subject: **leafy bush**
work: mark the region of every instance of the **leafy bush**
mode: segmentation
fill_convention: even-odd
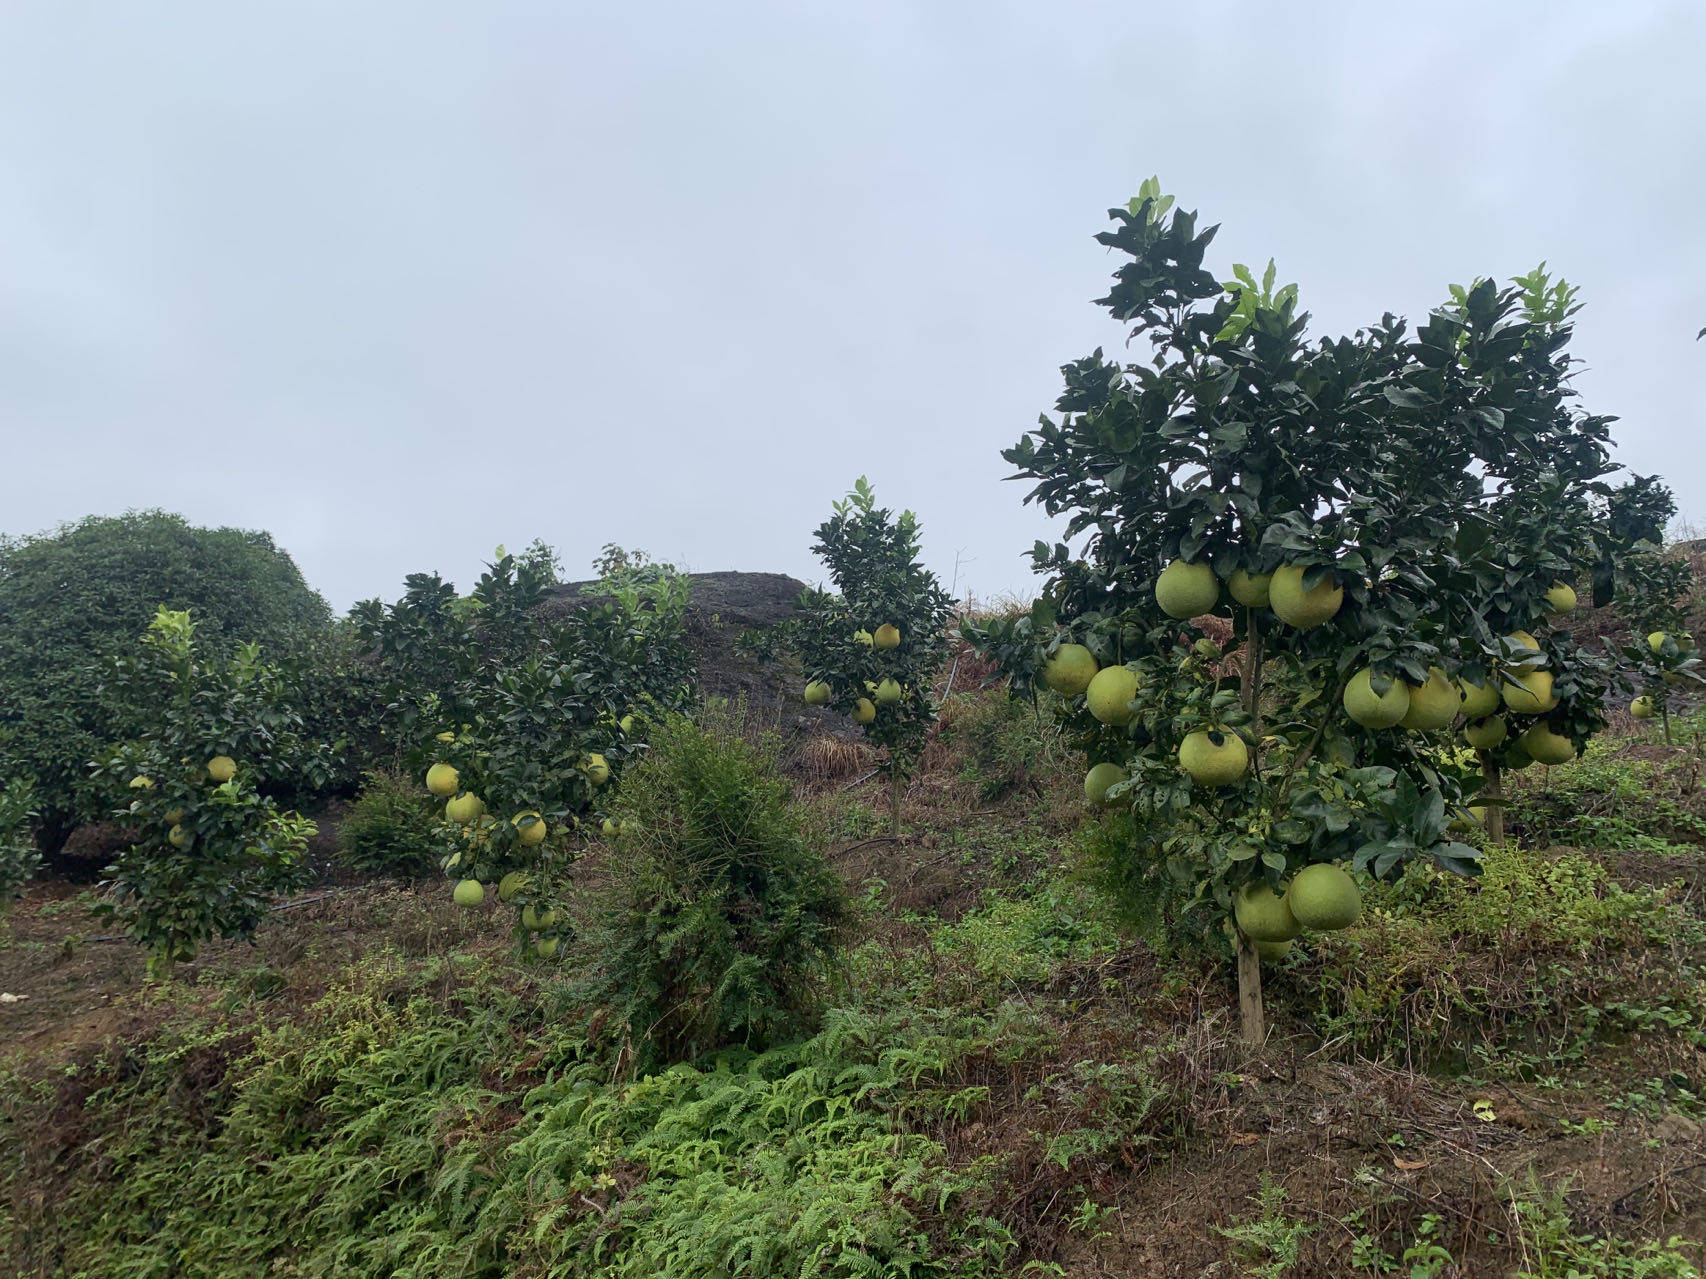
[[[614,879],[601,908],[602,997],[617,1007],[641,1069],[735,1043],[758,1048],[800,1033],[851,916],[842,886],[804,830],[775,771],[777,744],[772,738],[755,744],[741,735],[738,712],[709,710],[704,728],[673,715],[656,731],[652,753],[630,774],[617,807],[623,830],[611,867]]]
[[[0,791],[0,912],[8,907],[22,885],[30,879],[42,861],[31,830],[31,822],[35,815],[33,785],[26,779],[12,779]]]
[[[438,814],[417,783],[393,773],[373,772],[339,825],[338,836],[341,857],[352,868],[366,872],[418,876],[436,869],[442,850],[442,828]]]
[[[239,644],[231,658],[209,656],[197,649],[190,615],[161,609],[135,655],[120,664],[121,687],[138,693],[137,702],[160,708],[142,735],[109,753],[95,774],[124,805],[115,814],[130,830],[133,843],[107,871],[111,884],[97,912],[117,920],[132,939],[148,948],[150,974],[167,975],[175,962],[193,958],[209,937],[248,937],[265,912],[271,895],[300,883],[299,862],[315,824],[294,814],[282,814],[254,785],[271,752],[291,740],[300,723],[286,704],[275,672],[260,662],[256,646]],[[211,763],[221,757],[235,766],[229,778],[212,777]]]
[[[959,746],[963,759],[962,776],[976,784],[981,799],[997,801],[1018,792],[1041,793],[1046,785],[1075,785],[1068,752],[1056,721],[1025,700],[1010,698],[996,690],[955,696],[942,706],[942,739]]]
[[[0,775],[29,775],[36,782],[44,845],[55,849],[74,826],[103,816],[106,798],[87,768],[105,745],[137,733],[152,713],[105,678],[113,657],[129,648],[160,607],[193,611],[207,638],[259,643],[273,659],[332,625],[327,603],[306,585],[295,563],[265,533],[193,527],[179,516],[148,510],[115,517],[91,517],[41,536],[0,540]]]

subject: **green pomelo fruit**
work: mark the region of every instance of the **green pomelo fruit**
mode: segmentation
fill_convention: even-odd
[[[1300,565],[1284,565],[1272,573],[1269,588],[1270,606],[1274,614],[1289,625],[1302,629],[1307,629],[1323,624],[1337,614],[1343,603],[1343,589],[1333,583],[1330,574],[1306,592],[1302,586],[1307,567]]]
[[[1351,876],[1338,866],[1327,863],[1318,863],[1307,867],[1294,877],[1287,894],[1287,900],[1293,915],[1302,927],[1322,931],[1332,931],[1348,927],[1360,917],[1362,906],[1361,894]]]
[[[484,901],[484,888],[478,880],[465,879],[458,882],[454,888],[453,899],[456,905],[467,908],[476,907]]]
[[[1501,691],[1506,705],[1511,711],[1521,714],[1544,714],[1557,706],[1557,698],[1553,692],[1553,677],[1551,672],[1543,670],[1532,670],[1516,674],[1514,683],[1505,685]]]
[[[447,798],[456,794],[459,789],[459,775],[457,769],[448,764],[438,763],[429,768],[426,778],[426,785],[430,793],[441,798]]]
[[[1181,559],[1169,563],[1158,576],[1154,588],[1157,601],[1164,612],[1176,619],[1190,619],[1212,611],[1219,599],[1219,583],[1208,563],[1188,563]]]
[[[1284,895],[1275,895],[1265,881],[1258,880],[1243,885],[1234,896],[1234,917],[1240,930],[1255,942],[1281,942],[1290,940],[1298,934],[1300,927]]]
[[[1419,686],[1407,686],[1409,706],[1400,722],[1405,728],[1417,731],[1432,731],[1446,727],[1454,720],[1460,708],[1461,700],[1458,690],[1439,667],[1430,667],[1426,682]]]
[[[1248,766],[1248,748],[1242,739],[1234,733],[1211,730],[1198,730],[1187,735],[1181,743],[1178,756],[1181,765],[1197,784],[1211,788],[1219,788],[1231,784],[1243,776]]]
[[[446,806],[446,816],[453,822],[464,825],[477,821],[484,813],[483,801],[471,793],[465,791],[449,801]]]
[[[1373,729],[1391,728],[1399,724],[1409,711],[1410,695],[1408,688],[1402,681],[1395,678],[1390,681],[1390,687],[1385,694],[1376,693],[1372,684],[1372,668],[1363,668],[1348,682],[1343,695],[1343,705],[1348,716],[1362,726]]]
[[[1127,774],[1119,765],[1109,762],[1102,762],[1091,767],[1085,776],[1083,786],[1086,799],[1091,803],[1098,806],[1107,806],[1118,801],[1110,801],[1106,794],[1109,788],[1127,779]]]
[[[497,891],[500,902],[508,903],[521,891],[528,886],[528,876],[522,871],[512,871],[503,876],[499,882]]]
[[[1491,750],[1503,743],[1508,735],[1508,728],[1503,718],[1499,716],[1492,716],[1469,722],[1463,730],[1464,737],[1470,746],[1480,750]]]
[[[1238,603],[1247,607],[1270,607],[1270,590],[1273,573],[1252,574],[1242,569],[1233,570],[1228,582],[1229,592]]]
[[[1575,746],[1569,738],[1556,733],[1543,721],[1532,725],[1523,734],[1521,740],[1522,746],[1535,761],[1547,765],[1559,765],[1573,760],[1576,755]]]
[[[832,699],[832,688],[827,682],[814,680],[807,683],[804,690],[804,700],[807,705],[819,706],[827,704]]]
[[[1500,708],[1500,697],[1497,687],[1491,684],[1478,684],[1466,679],[1458,682],[1461,695],[1460,710],[1466,719],[1475,720],[1490,716]]]
[[[1099,670],[1092,678],[1086,688],[1086,704],[1093,717],[1105,724],[1122,726],[1130,722],[1133,714],[1128,705],[1136,695],[1140,682],[1138,673],[1126,666],[1111,666]]]
[[[1074,643],[1066,643],[1059,646],[1055,655],[1048,660],[1044,673],[1045,681],[1050,689],[1064,696],[1073,697],[1083,693],[1098,670],[1097,662],[1087,647]]]

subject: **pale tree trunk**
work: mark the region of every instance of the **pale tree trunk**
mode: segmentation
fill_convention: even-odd
[[[1240,1018],[1242,1039],[1248,1047],[1257,1048],[1263,1045],[1266,1036],[1260,958],[1253,941],[1234,925],[1237,944],[1237,966]],[[1259,768],[1260,760],[1261,727],[1259,711],[1261,665],[1261,637],[1257,612],[1252,608],[1246,610],[1247,628],[1246,649],[1240,679],[1241,700],[1251,718],[1249,728],[1254,744],[1254,757]]]
[[[901,834],[901,817],[902,777],[898,762],[891,757],[889,773],[890,804],[891,814],[891,837],[898,839]]]
[[[1241,1035],[1247,1047],[1258,1048],[1265,1042],[1265,1016],[1259,954],[1253,941],[1237,930],[1237,962]]]
[[[1486,813],[1485,828],[1489,839],[1496,844],[1504,842],[1504,800],[1501,770],[1486,752],[1481,752],[1482,773],[1486,780],[1486,787],[1484,795]]]

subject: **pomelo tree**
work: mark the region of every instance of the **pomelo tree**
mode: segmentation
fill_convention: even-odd
[[[790,627],[789,638],[807,672],[804,700],[848,713],[861,727],[866,740],[884,751],[882,767],[889,788],[892,835],[900,835],[902,786],[920,758],[938,711],[931,688],[945,655],[953,604],[934,574],[921,564],[919,522],[911,511],[896,513],[877,506],[871,485],[861,476],[845,500],[835,503],[833,516],[816,530],[814,552],[827,567],[835,591],[810,590],[800,598],[801,614]]]
[[[126,695],[155,708],[155,719],[140,737],[110,751],[95,773],[122,805],[114,815],[131,833],[132,843],[106,871],[108,885],[96,911],[116,920],[133,940],[149,949],[149,975],[167,977],[175,963],[195,958],[201,945],[213,937],[250,937],[275,895],[303,883],[302,855],[315,830],[313,821],[280,809],[256,787],[275,753],[289,752],[300,724],[277,670],[263,661],[257,645],[240,643],[228,656],[199,646],[190,614],[161,608],[135,654],[120,661],[115,678]]]
[[[1631,630],[1631,640],[1621,651],[1634,691],[1629,710],[1636,719],[1660,718],[1667,742],[1673,740],[1669,711],[1672,693],[1680,688],[1699,690],[1706,681],[1706,668],[1699,662],[1693,637],[1686,629],[1685,609],[1693,582],[1689,562],[1664,550],[1664,530],[1676,511],[1673,494],[1657,477],[1636,476],[1611,492],[1601,562],[1595,574],[1595,603],[1611,602]]]
[[[1259,960],[1283,954],[1301,927],[1343,927],[1361,908],[1350,870],[1386,877],[1417,857],[1467,875],[1479,854],[1450,831],[1484,785],[1491,827],[1498,829],[1498,771],[1531,747],[1557,761],[1600,726],[1607,663],[1552,626],[1571,582],[1593,561],[1606,489],[1608,420],[1576,411],[1568,384],[1571,289],[1538,271],[1502,289],[1484,280],[1458,290],[1416,329],[1390,314],[1348,336],[1310,340],[1295,289],[1241,267],[1223,284],[1204,265],[1215,230],[1176,210],[1152,178],[1097,240],[1125,258],[1102,304],[1148,355],[1128,364],[1094,354],[1067,366],[1057,410],[1003,454],[1047,514],[1068,517],[1063,542],[1035,546],[1033,568],[1047,580],[1030,614],[967,629],[967,637],[1002,664],[1017,695],[1048,689],[1087,763],[1086,798],[1118,811],[1114,881],[1207,931],[1233,917],[1244,1037],[1264,1038]],[[1477,743],[1476,767],[1451,764],[1458,721]],[[1202,633],[1210,616],[1231,621],[1226,651]]]
[[[488,883],[497,883],[500,900],[514,908],[518,930],[540,954],[553,954],[568,923],[553,901],[568,869],[577,832],[605,813],[622,770],[644,749],[647,716],[687,707],[693,696],[693,662],[685,641],[686,579],[668,567],[627,560],[613,564],[585,598],[563,607],[550,607],[554,557],[536,549],[518,558],[500,551],[466,598],[434,575],[412,575],[403,598],[390,607],[373,600],[356,606],[357,623],[386,676],[391,724],[403,765],[445,803],[440,857],[459,905],[480,905]]]

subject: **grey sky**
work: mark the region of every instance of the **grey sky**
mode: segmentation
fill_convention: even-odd
[[[1516,274],[1543,258],[1584,289],[1576,347],[1588,407],[1617,415],[1621,459],[1672,482],[1688,519],[1706,523],[1706,340],[1706,91],[1706,4],[1682,3],[1029,3],[682,4],[350,3],[116,5],[109,0],[7,0],[0,4],[0,431],[9,465],[0,532],[32,532],[84,514],[160,505],[202,522],[269,528],[339,609],[432,568],[467,586],[492,546],[546,538],[578,575],[610,540],[700,569],[776,569],[816,580],[809,533],[860,472],[886,503],[919,512],[932,566],[987,595],[1030,585],[1022,552],[1047,529],[997,456],[1053,402],[1060,364],[1122,337],[1094,306],[1113,263],[1090,238],[1148,174],[1221,229],[1213,268],[1275,258],[1324,333],[1350,329],[1390,308],[1419,318],[1456,280]]]

